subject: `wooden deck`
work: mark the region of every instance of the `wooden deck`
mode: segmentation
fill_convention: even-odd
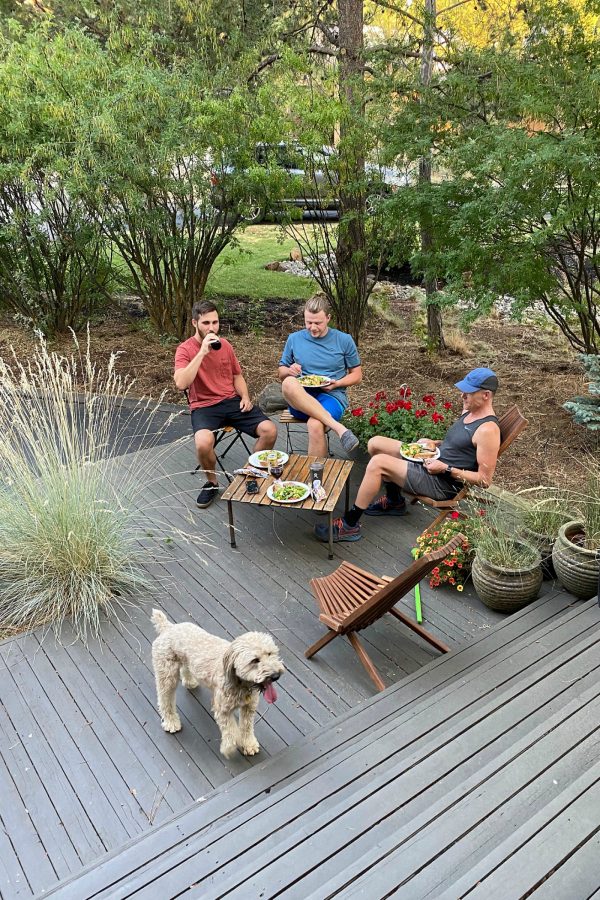
[[[102,643],[91,642],[88,648],[74,642],[66,629],[60,644],[50,635],[32,634],[0,644],[0,896],[5,899],[44,894],[59,881],[72,877],[106,853],[116,852],[144,834],[163,834],[157,827],[192,808],[212,816],[227,804],[232,777],[242,775],[242,784],[273,782],[273,771],[292,774],[284,750],[298,746],[294,760],[308,758],[318,744],[305,736],[317,734],[331,749],[349,727],[358,729],[351,741],[369,747],[373,741],[390,751],[381,721],[387,721],[399,702],[395,689],[370,702],[355,720],[353,709],[373,696],[373,688],[350,647],[342,640],[307,662],[303,650],[322,633],[309,590],[308,579],[328,572],[339,562],[327,560],[327,545],[319,545],[310,532],[318,517],[306,511],[241,508],[236,517],[238,550],[228,546],[226,504],[216,502],[207,511],[195,508],[199,477],[190,474],[194,466],[191,441],[166,450],[141,450],[122,461],[143,468],[152,463],[154,473],[145,493],[143,515],[153,536],[147,538],[147,567],[155,583],[153,595],[121,627],[106,622]],[[256,729],[263,751],[252,761],[239,757],[226,761],[218,753],[218,731],[210,713],[207,693],[181,690],[177,697],[183,722],[183,732],[174,736],[163,733],[155,707],[150,645],[154,635],[148,616],[152,605],[160,606],[175,621],[193,620],[209,630],[228,638],[245,630],[270,630],[282,651],[286,669],[275,706],[261,705]],[[497,623],[506,639],[519,619],[488,611],[467,589],[462,595],[422,587],[426,627],[456,649],[486,645]],[[335,545],[337,556],[392,577],[410,562],[410,549],[430,514],[416,509],[408,518],[365,520],[364,539],[357,543]],[[441,661],[433,650],[389,617],[364,633],[365,645],[388,685],[409,676],[417,684],[421,672],[438,672]],[[584,608],[549,584],[539,605],[541,621],[555,622]],[[463,675],[452,677],[453,694],[458,684],[467,683],[476,663],[465,666]],[[200,548],[185,539],[186,532],[201,535],[205,543]],[[237,447],[231,451],[231,468],[245,461]],[[171,896],[167,887],[149,896]],[[354,475],[352,497],[360,474]],[[481,689],[478,675],[472,690]]]

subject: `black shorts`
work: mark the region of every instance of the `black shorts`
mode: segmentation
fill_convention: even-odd
[[[257,428],[262,421],[271,421],[257,405],[247,412],[241,412],[240,407],[240,398],[237,396],[210,406],[193,409],[191,415],[192,428],[194,433],[200,430],[205,430],[215,431],[225,426],[233,426],[249,436],[256,436]]]
[[[434,475],[429,473],[421,463],[409,461],[407,474],[405,484],[406,489],[414,494],[428,497],[434,500],[440,500],[453,499],[462,486],[441,475]]]

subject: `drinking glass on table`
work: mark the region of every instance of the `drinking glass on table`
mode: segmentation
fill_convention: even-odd
[[[274,478],[275,482],[280,482],[283,471],[283,467],[279,453],[276,451],[270,451],[267,457],[268,473]]]

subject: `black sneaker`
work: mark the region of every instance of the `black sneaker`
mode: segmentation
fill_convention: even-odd
[[[208,481],[207,480],[197,498],[197,507],[201,508],[205,508],[209,506],[217,496],[219,487],[218,484],[214,484]]]

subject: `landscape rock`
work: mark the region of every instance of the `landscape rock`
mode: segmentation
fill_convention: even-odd
[[[266,385],[256,399],[256,402],[266,414],[271,414],[286,409],[288,405],[282,394],[281,386],[281,382],[274,382]]]
[[[269,263],[264,266],[265,270],[275,271],[279,271],[281,268],[281,264],[278,260],[273,262]]]
[[[301,252],[299,248],[295,247],[290,252],[289,257],[290,261],[297,262],[301,262],[303,258]]]

